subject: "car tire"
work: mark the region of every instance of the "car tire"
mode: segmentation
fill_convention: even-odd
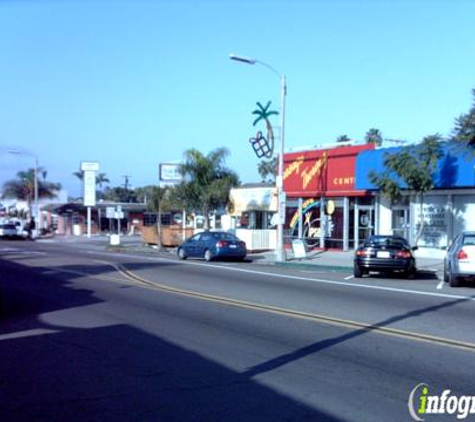
[[[213,258],[211,251],[208,249],[206,249],[204,255],[204,257],[205,261],[210,262]]]
[[[355,278],[359,278],[363,277],[364,273],[364,271],[356,264],[354,264],[354,269],[353,273]]]
[[[448,281],[450,286],[455,288],[460,287],[461,287],[461,279],[453,275],[453,273],[449,271],[448,276]]]
[[[178,256],[180,260],[184,260],[187,259],[187,256],[185,252],[182,248],[179,248],[178,251]]]
[[[404,272],[404,274],[407,279],[413,279],[416,273],[416,269],[415,267],[411,267],[411,268]]]

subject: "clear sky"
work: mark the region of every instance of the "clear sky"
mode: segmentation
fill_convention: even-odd
[[[31,156],[15,156],[5,152],[12,147],[34,154],[48,171],[50,181],[59,182],[74,195],[80,194],[80,182],[72,175],[82,161],[98,161],[114,187],[123,184],[127,174],[133,187],[158,183],[158,163],[181,160],[184,150],[195,148],[206,153],[217,147],[226,147],[232,152],[227,162],[240,176],[242,182],[258,181],[257,160],[248,141],[257,131],[253,126],[255,103],[272,101],[272,107],[278,109],[280,94],[279,78],[263,66],[252,66],[228,60],[230,52],[256,58],[269,64],[287,77],[288,89],[286,108],[286,147],[332,143],[341,134],[360,141],[370,127],[380,128],[385,138],[397,138],[415,142],[430,134],[449,135],[457,116],[469,110],[475,85],[475,1],[471,0],[273,0],[108,0],[0,0],[0,184],[33,163]]]

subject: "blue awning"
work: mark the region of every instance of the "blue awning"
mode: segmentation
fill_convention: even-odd
[[[434,182],[435,188],[466,188],[475,186],[475,157],[463,151],[459,147],[452,144],[447,144],[443,146],[444,156],[438,161],[438,168],[434,176]],[[369,173],[373,171],[380,173],[386,170],[384,164],[385,155],[396,153],[402,149],[402,147],[389,148],[363,151],[358,154],[356,161],[356,189],[365,190],[377,190],[378,188],[369,181]],[[400,187],[404,187],[403,182]]]

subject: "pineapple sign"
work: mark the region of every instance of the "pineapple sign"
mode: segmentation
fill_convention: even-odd
[[[269,158],[273,156],[274,146],[274,134],[272,126],[269,119],[270,116],[279,114],[278,112],[273,110],[269,110],[271,104],[270,100],[264,108],[261,103],[257,102],[258,109],[255,110],[251,113],[258,116],[253,122],[253,126],[256,126],[257,123],[262,120],[265,122],[266,126],[267,134],[267,138],[263,136],[262,132],[260,131],[257,132],[256,137],[250,138],[249,140],[258,158],[262,158],[264,157]]]

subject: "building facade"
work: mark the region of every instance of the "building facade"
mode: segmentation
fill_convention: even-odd
[[[374,144],[367,144],[354,146],[348,145],[327,149],[301,151],[284,154],[284,167],[283,182],[286,195],[286,221],[284,235],[286,244],[295,239],[301,239],[311,248],[331,248],[347,250],[353,248],[363,239],[374,233],[375,211],[375,194],[365,189],[359,189],[356,185],[356,159],[359,153],[374,149]]]
[[[428,254],[438,254],[442,255],[454,237],[463,230],[475,230],[475,158],[464,152],[458,147],[450,144],[444,144],[444,156],[439,160],[433,181],[435,189],[423,195],[422,204],[419,195],[409,190],[404,190],[401,198],[398,202],[393,202],[381,195],[369,179],[370,171],[379,172],[384,170],[384,163],[385,154],[396,153],[401,148],[392,148],[363,151],[358,155],[356,163],[356,188],[374,192],[376,197],[375,220],[375,232],[379,234],[395,234],[404,236],[414,245],[423,221],[422,232],[417,245]]]

